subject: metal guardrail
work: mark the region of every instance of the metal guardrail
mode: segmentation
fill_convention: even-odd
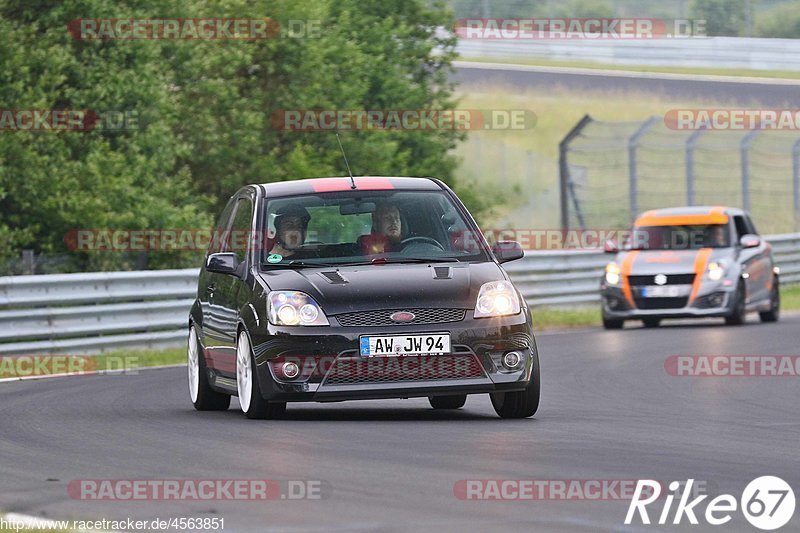
[[[0,355],[17,354],[91,353],[128,348],[156,348],[179,345],[185,341],[188,312],[196,292],[198,269],[0,277]],[[599,251],[529,251],[522,260],[507,264],[505,268],[530,304],[560,306],[598,302],[599,276],[610,257]],[[800,233],[768,236],[781,271],[782,283],[800,282]]]
[[[552,60],[585,61],[617,65],[638,65],[769,70],[800,70],[800,39],[776,39],[729,37],[654,39],[599,39],[527,40],[458,39],[457,50],[462,57],[475,58],[529,59],[536,58]]]
[[[527,300],[532,305],[548,305],[559,306],[591,303],[599,301],[599,284],[603,269],[611,257],[600,251],[585,251],[565,250],[563,251],[535,251],[527,252],[522,260],[508,264],[505,268]],[[782,234],[764,237],[772,244],[776,262],[781,270],[781,283],[800,283],[800,234]]]

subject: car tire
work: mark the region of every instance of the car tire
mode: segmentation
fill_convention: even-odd
[[[438,410],[450,410],[462,408],[466,402],[467,395],[462,395],[432,396],[428,397],[431,408]]]
[[[264,399],[261,393],[259,382],[255,373],[255,365],[254,358],[247,333],[242,330],[239,334],[236,349],[236,372],[237,388],[240,406],[246,417],[250,419],[272,419],[282,417],[286,409],[286,402],[272,403]]]
[[[230,407],[231,395],[212,390],[208,380],[208,372],[205,361],[205,356],[199,342],[195,326],[191,325],[189,332],[187,351],[187,368],[190,398],[196,410],[201,411],[223,411]]]
[[[497,414],[502,418],[525,418],[533,416],[538,410],[540,399],[540,372],[538,354],[534,351],[530,383],[521,391],[512,392],[490,393],[491,402]]]
[[[746,319],[746,295],[744,283],[740,281],[735,294],[734,307],[730,315],[725,317],[725,323],[728,325],[743,325]]]
[[[645,328],[657,328],[660,324],[661,319],[657,318],[644,318],[646,319],[642,319],[643,324]]]
[[[767,323],[772,322],[776,322],[779,320],[780,310],[780,296],[779,283],[777,279],[774,279],[770,301],[770,310],[765,312],[760,312],[759,315],[761,322]]]
[[[613,330],[622,329],[624,325],[624,320],[618,319],[614,319],[603,317],[602,321],[604,329]]]

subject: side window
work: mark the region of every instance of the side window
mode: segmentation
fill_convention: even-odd
[[[748,233],[748,229],[743,216],[739,215],[734,216],[734,221],[736,232],[736,241],[738,243],[742,236],[746,235]]]
[[[224,251],[225,240],[224,236],[229,226],[231,215],[235,205],[235,201],[231,199],[223,210],[214,226],[207,253],[208,254],[216,253]]]
[[[224,251],[236,252],[239,262],[244,262],[247,256],[247,247],[250,236],[252,220],[252,201],[248,198],[239,198],[236,203],[236,208],[230,228],[229,236],[226,240],[226,248]]]
[[[758,232],[750,216],[746,216],[746,221],[748,229],[748,233],[755,234],[753,235],[758,235]]]

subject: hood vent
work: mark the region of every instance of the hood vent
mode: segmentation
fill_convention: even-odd
[[[349,281],[342,277],[338,271],[330,271],[328,272],[322,272],[321,275],[325,277],[331,284],[347,284]]]

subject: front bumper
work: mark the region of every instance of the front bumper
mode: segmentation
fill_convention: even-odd
[[[444,324],[401,325],[374,327],[346,327],[339,325],[334,316],[330,318],[331,326],[309,327],[284,327],[268,325],[266,332],[250,332],[256,367],[256,373],[264,399],[275,401],[332,401],[360,399],[398,398],[453,394],[465,394],[523,390],[530,381],[537,351],[529,313],[525,309],[517,315],[509,317],[473,319],[471,311],[467,311],[464,320]],[[364,335],[393,335],[439,333],[449,332],[451,339],[451,353],[443,356],[363,357],[359,356],[359,336]],[[520,363],[513,371],[502,366],[501,358],[507,351],[517,351],[523,356]],[[281,373],[281,365],[288,361],[297,362],[302,370],[298,377],[290,379]]]
[[[723,280],[714,282],[705,281],[701,283],[696,295],[693,299],[689,297],[669,298],[645,298],[640,295],[635,287],[631,289],[631,299],[626,297],[621,287],[611,286],[601,283],[601,296],[603,317],[611,319],[672,318],[681,318],[722,317],[730,315],[733,310],[736,288],[735,284],[726,285]]]

